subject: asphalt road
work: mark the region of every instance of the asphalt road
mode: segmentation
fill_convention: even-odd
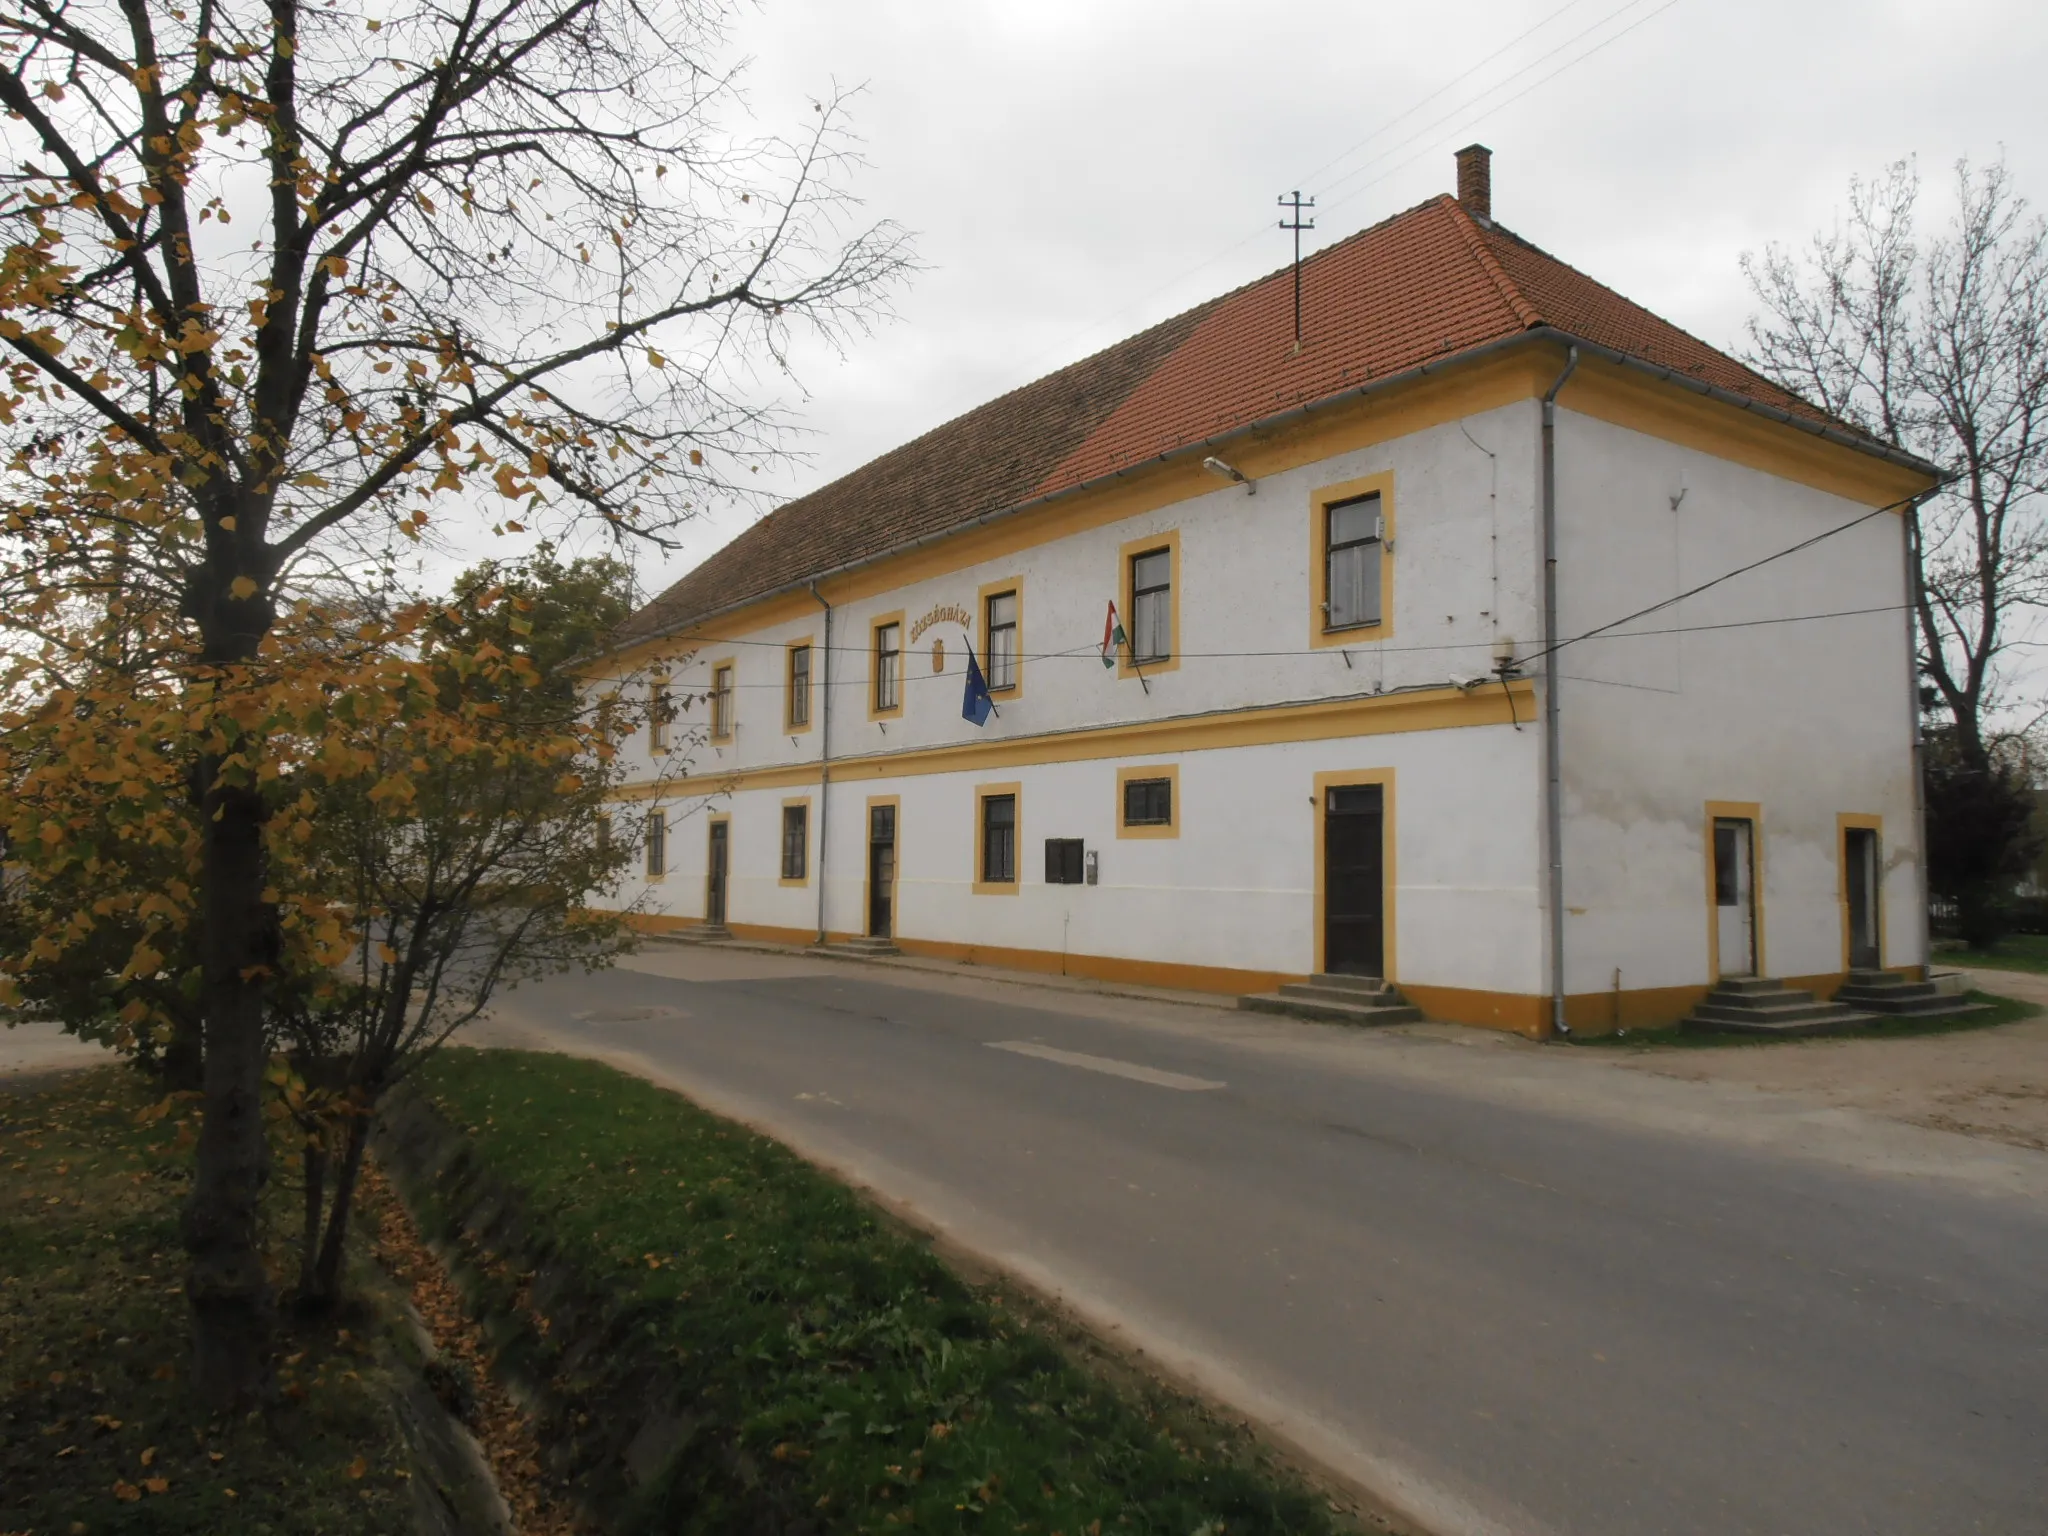
[[[851,964],[663,951],[603,977],[566,979],[513,995],[505,1017],[567,1049],[613,1054],[773,1132],[914,1210],[1255,1415],[1434,1532],[1595,1535],[2048,1532],[2048,1156],[1590,1064],[1586,1053],[1473,1046],[1442,1037],[1370,1036],[1210,1011],[918,977]]]

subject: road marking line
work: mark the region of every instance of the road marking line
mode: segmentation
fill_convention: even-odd
[[[1228,1086],[1224,1082],[1195,1077],[1110,1058],[1063,1050],[1028,1041],[984,1042],[988,1047],[1175,1090],[1192,1092],[1217,1090]]]

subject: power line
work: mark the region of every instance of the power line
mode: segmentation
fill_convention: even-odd
[[[1709,583],[1630,616],[1559,643],[1558,651],[1569,645],[1600,638],[1615,641],[1767,627],[1908,612],[1911,605],[1900,603],[1818,612],[1672,626],[1610,634],[1608,630],[1707,589],[1726,577]],[[1179,651],[1173,660],[1280,659],[1295,657],[1329,657],[1340,647],[1312,649],[1226,651]],[[1491,651],[1492,640],[1409,646],[1385,646],[1363,641],[1353,649],[1362,654],[1440,654],[1465,651]],[[1099,665],[1099,653],[1093,645],[1055,652],[1019,654],[1016,661],[1086,660]],[[907,670],[903,682],[959,681],[961,672],[910,674]],[[732,689],[785,689],[786,682],[734,682]],[[833,686],[867,685],[869,678],[833,678]],[[1518,667],[1540,659],[1546,652],[1538,652],[1517,660]],[[746,642],[722,641],[718,644],[755,643],[782,648],[782,642]],[[844,654],[867,656],[870,652],[849,647]],[[709,693],[709,687],[687,691]]]

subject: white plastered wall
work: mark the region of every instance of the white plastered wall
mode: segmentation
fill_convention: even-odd
[[[1904,556],[1898,514],[1889,512],[1628,626],[1617,635],[1567,648],[1560,691],[1565,797],[1566,991],[1581,994],[1624,988],[1685,987],[1709,982],[1707,801],[1758,803],[1763,966],[1776,977],[1827,977],[1844,968],[1837,813],[1883,817],[1882,957],[1887,965],[1921,964],[1922,874],[1911,748],[1913,726]],[[1870,513],[1869,506],[1571,411],[1566,390],[1557,425],[1560,633],[1574,636]],[[1869,609],[1882,611],[1784,624],[1765,621]]]

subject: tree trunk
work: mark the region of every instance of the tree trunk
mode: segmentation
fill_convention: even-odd
[[[339,1298],[340,1274],[353,1198],[374,1115],[374,1109],[366,1109],[350,1117],[345,1151],[337,1173],[325,1237],[321,1246],[315,1278],[315,1294],[328,1304]]]
[[[202,1090],[204,1082],[204,1056],[202,1030],[196,1022],[181,1019],[174,1026],[162,1056],[162,1071],[165,1084],[173,1092],[196,1092]]]
[[[261,801],[253,790],[219,784],[217,758],[199,764],[203,818],[204,1108],[191,1193],[184,1215],[184,1239],[189,1260],[187,1289],[194,1316],[194,1388],[202,1403],[214,1408],[242,1407],[266,1394],[270,1380],[268,1345],[273,1300],[260,1246],[259,1201],[269,1172],[262,1097],[266,1050],[263,968],[275,958],[271,915],[266,906]]]
[[[303,1213],[298,1290],[301,1300],[311,1299],[315,1295],[316,1262],[320,1241],[328,1159],[324,1130],[308,1135],[303,1151],[304,1187]]]

